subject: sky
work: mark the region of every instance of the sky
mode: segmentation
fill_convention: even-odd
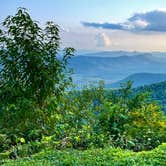
[[[166,0],[97,0],[0,0],[0,23],[9,15],[14,15],[19,7],[27,8],[29,12],[33,19],[40,22],[41,26],[44,26],[44,23],[51,20],[57,23],[60,27],[60,33],[62,41],[62,47],[67,47],[71,46],[78,50],[96,50],[94,51],[103,50],[116,50],[139,51],[166,51]]]

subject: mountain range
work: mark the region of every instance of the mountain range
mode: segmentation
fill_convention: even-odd
[[[129,79],[125,77],[128,77],[137,80],[139,80],[141,86],[145,83],[147,84],[150,83],[154,83],[156,79],[157,80],[162,77],[161,81],[164,79],[165,75],[160,75],[161,74],[166,74],[166,58],[165,53],[145,53],[137,52],[109,51],[103,51],[105,52],[87,53],[75,56],[70,60],[69,65],[73,70],[73,77],[74,83],[78,85],[87,84],[88,82],[95,81],[104,80],[106,85],[109,85],[124,79],[125,80]],[[136,86],[140,84],[138,83],[134,82]],[[149,78],[153,75],[151,74],[155,74],[151,79]],[[145,82],[141,84],[141,79]],[[157,79],[157,75],[159,75],[158,78]],[[133,74],[136,74],[134,77]],[[144,78],[143,80],[142,78],[143,76]],[[150,75],[147,74],[149,73]]]

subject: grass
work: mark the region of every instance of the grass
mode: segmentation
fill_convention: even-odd
[[[91,165],[100,166],[166,166],[166,143],[161,145],[155,149],[150,151],[134,152],[117,148],[94,149],[84,150],[85,151],[77,150],[70,150],[72,149],[64,150],[44,150],[41,152],[29,158],[25,158],[14,160],[0,160],[0,165],[5,166],[93,166]]]

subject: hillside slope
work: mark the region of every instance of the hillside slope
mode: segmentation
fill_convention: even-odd
[[[153,84],[145,86],[138,87],[133,90],[137,93],[138,92],[149,92],[151,94],[152,100],[154,100],[158,102],[163,108],[165,113],[166,113],[166,81],[164,81],[162,82]]]
[[[119,88],[122,83],[125,83],[130,80],[133,81],[133,87],[135,87],[147,85],[160,82],[165,81],[166,81],[166,74],[156,73],[137,73],[135,74],[129,75],[129,76],[124,79],[123,79],[108,86],[108,87],[113,88]]]

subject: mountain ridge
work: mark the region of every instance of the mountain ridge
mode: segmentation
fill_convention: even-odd
[[[133,81],[133,87],[143,86],[145,85],[149,85],[154,83],[163,82],[161,81],[166,81],[166,74],[156,73],[137,73],[130,75],[125,78],[121,80],[111,84],[112,85],[107,85],[108,87],[113,88],[119,88],[121,84],[122,84],[130,80]]]
[[[69,62],[69,68],[70,66],[73,70],[73,77],[74,83],[79,84],[87,84],[87,82],[94,81],[104,80],[106,84],[110,84],[114,82],[116,82],[132,74],[139,73],[166,73],[166,58],[162,58],[153,56],[152,54],[146,53],[138,54],[137,52],[137,55],[131,56],[122,54],[124,55],[116,57],[88,56],[81,56],[83,55],[73,57]]]

